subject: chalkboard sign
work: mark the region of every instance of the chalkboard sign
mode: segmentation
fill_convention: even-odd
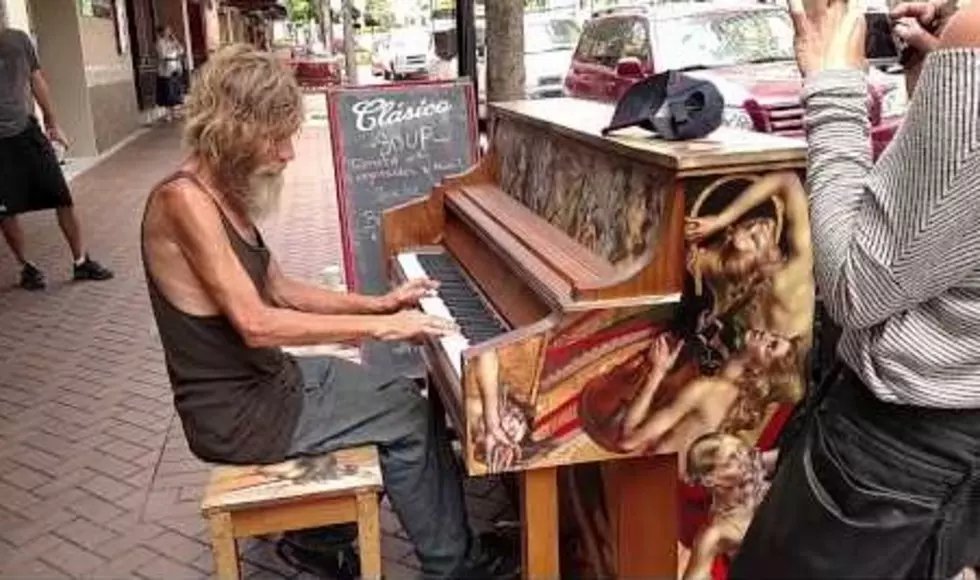
[[[327,95],[345,267],[349,289],[363,294],[380,295],[389,290],[381,240],[381,215],[384,210],[427,194],[444,177],[462,172],[476,164],[478,152],[477,127],[473,86],[468,80],[445,82],[424,82],[331,88]],[[365,362],[414,375],[421,362],[406,345],[370,345],[364,351]]]

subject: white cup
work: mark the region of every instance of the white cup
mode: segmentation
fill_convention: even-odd
[[[65,161],[66,148],[60,142],[51,140],[51,144],[53,149],[57,160],[59,164],[64,165]]]
[[[321,271],[321,282],[323,286],[329,289],[339,291],[347,291],[346,285],[343,280],[342,268],[338,265],[329,265]]]

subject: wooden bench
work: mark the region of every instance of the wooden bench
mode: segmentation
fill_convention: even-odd
[[[240,572],[236,539],[240,538],[355,522],[358,528],[358,541],[362,578],[381,578],[380,524],[378,498],[383,485],[376,448],[369,446],[338,451],[327,455],[291,460],[280,464],[257,466],[219,466],[214,469],[202,503],[202,513],[209,523],[217,576],[222,580],[239,579]]]

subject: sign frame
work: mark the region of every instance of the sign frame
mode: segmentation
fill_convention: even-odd
[[[347,171],[343,161],[346,153],[338,107],[340,95],[374,92],[397,92],[420,87],[459,87],[464,90],[466,102],[470,151],[475,166],[481,155],[479,144],[479,124],[476,102],[476,92],[471,80],[464,78],[451,80],[427,80],[399,82],[387,84],[345,85],[329,88],[326,93],[330,138],[334,169],[335,191],[339,217],[344,269],[344,278],[348,291],[357,293],[362,289],[357,276],[354,236],[355,232],[351,232],[350,219],[354,210],[351,206],[350,192],[346,188]],[[430,191],[418,192],[418,197],[429,195]],[[382,269],[388,270],[385,264],[381,264]]]

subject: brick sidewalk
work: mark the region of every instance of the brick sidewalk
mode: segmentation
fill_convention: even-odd
[[[208,577],[213,569],[204,523],[197,512],[207,468],[190,455],[173,411],[171,395],[147,299],[139,253],[139,222],[146,193],[182,158],[175,129],[155,129],[75,180],[73,187],[91,253],[115,270],[118,278],[109,283],[70,284],[69,254],[51,212],[27,216],[24,222],[32,257],[48,274],[50,288],[44,293],[27,293],[11,287],[18,271],[5,247],[0,253],[0,576],[4,578],[139,578],[177,580]],[[290,167],[281,213],[264,227],[264,234],[288,272],[313,279],[327,264],[339,263],[339,242],[326,128],[309,126],[297,142],[298,160]],[[387,509],[383,513],[385,572],[390,579],[409,578],[418,564],[395,516]],[[468,483],[474,526],[482,529],[499,516],[513,516],[498,482],[474,479]],[[242,545],[245,578],[286,578],[299,577],[276,558],[271,541],[252,541]]]

